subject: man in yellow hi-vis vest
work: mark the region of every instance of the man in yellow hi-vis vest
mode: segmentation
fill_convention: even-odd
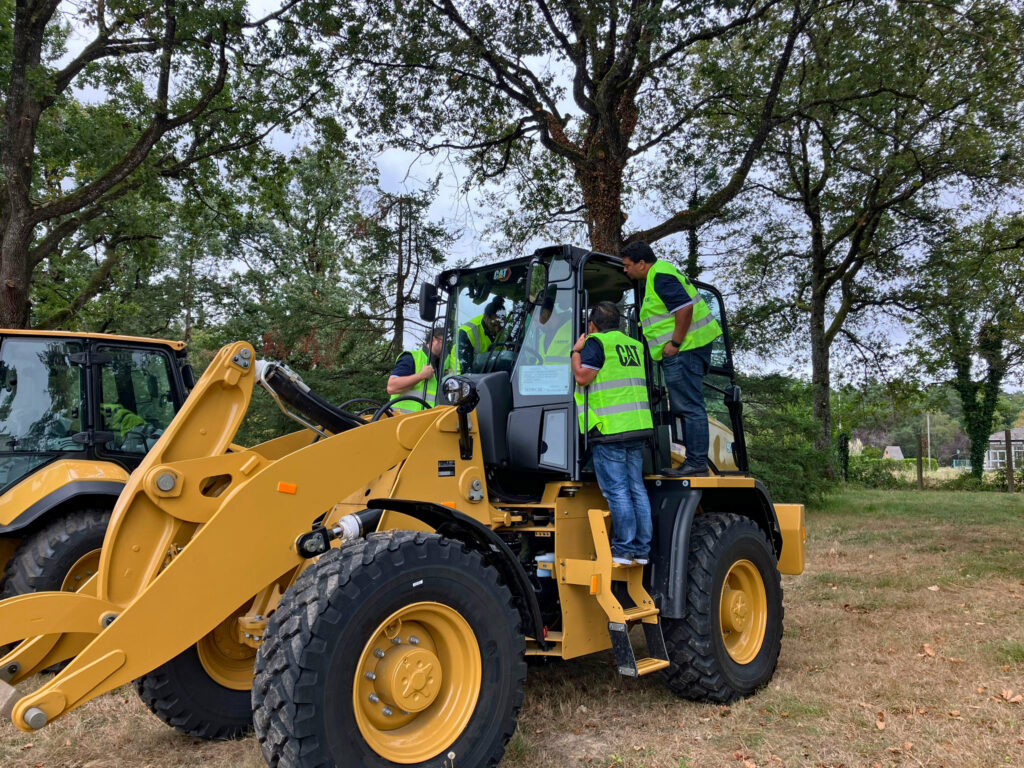
[[[442,349],[444,334],[443,326],[437,326],[429,332],[427,342],[421,348],[403,352],[399,357],[387,383],[387,392],[389,396],[404,395],[413,395],[423,399],[432,406],[436,403],[437,381],[435,369]],[[394,409],[404,412],[412,412],[422,410],[423,406],[416,401],[406,400],[397,404]]]
[[[679,470],[661,470],[671,475],[702,475],[708,472],[709,427],[703,393],[703,379],[710,367],[712,343],[722,335],[722,331],[706,302],[692,283],[671,264],[656,257],[648,244],[636,241],[623,248],[622,255],[624,272],[632,279],[645,284],[644,298],[640,313],[641,323],[652,359],[661,362],[672,412],[683,419],[686,460]]]
[[[585,432],[593,449],[593,463],[599,486],[608,503],[612,521],[611,549],[614,561],[620,564],[647,564],[653,531],[650,502],[643,481],[643,447],[653,433],[653,422],[649,402],[642,344],[619,331],[620,313],[617,305],[603,300],[594,306],[588,318],[589,335],[583,334],[572,348],[571,365],[577,388],[575,395],[581,432]]]

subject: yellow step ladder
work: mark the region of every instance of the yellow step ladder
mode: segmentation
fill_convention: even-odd
[[[652,598],[643,585],[643,567],[639,565],[621,565],[613,562],[609,537],[610,514],[607,510],[589,509],[588,515],[596,556],[594,560],[567,560],[563,565],[566,583],[588,586],[609,619],[608,628],[619,671],[624,676],[637,677],[667,668],[669,663],[659,619],[659,611]],[[629,636],[630,627],[638,622],[643,628],[650,656],[638,659]],[[613,582],[624,582],[632,606],[624,607],[613,591]]]

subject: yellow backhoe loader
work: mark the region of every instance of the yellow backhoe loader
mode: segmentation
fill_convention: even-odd
[[[765,488],[749,475],[728,333],[716,343],[706,393],[713,427],[710,477],[672,478],[653,473],[673,459],[679,438],[655,366],[648,367],[657,436],[649,445],[647,485],[654,512],[655,538],[649,566],[616,566],[611,557],[607,506],[594,481],[586,437],[579,432],[568,364],[552,364],[553,323],[570,322],[575,340],[591,303],[617,301],[635,337],[642,288],[623,275],[619,259],[569,246],[554,246],[500,265],[446,272],[420,293],[420,316],[432,322],[443,300],[446,335],[441,405],[399,415],[386,404],[363,417],[323,401],[284,366],[255,360],[252,347],[242,341],[221,349],[170,426],[130,478],[114,511],[96,576],[78,592],[23,595],[0,603],[0,643],[21,643],[0,661],[9,716],[20,730],[38,730],[98,695],[132,681],[157,715],[184,732],[207,737],[238,736],[252,724],[270,766],[494,766],[500,761],[522,702],[527,655],[569,659],[611,649],[620,674],[632,677],[659,672],[670,689],[683,697],[723,702],[751,694],[772,679],[780,650],[783,612],[780,573],[802,572],[805,534],[802,505],[773,505]],[[257,381],[304,429],[248,450],[231,444]],[[458,331],[501,296],[507,320],[484,350],[458,349]],[[66,668],[27,691],[11,687],[65,658]],[[699,287],[727,332],[720,295],[709,286]]]

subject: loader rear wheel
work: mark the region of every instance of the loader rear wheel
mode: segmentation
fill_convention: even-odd
[[[497,765],[515,728],[526,674],[524,638],[511,594],[494,568],[485,564],[481,555],[436,534],[399,531],[374,534],[324,555],[290,587],[271,619],[257,659],[253,693],[254,721],[264,758],[272,768],[312,768],[316,766],[355,765],[371,768],[400,765],[436,768],[452,764],[484,768]]]
[[[1,599],[32,592],[51,591],[75,591],[97,571],[100,553],[111,512],[103,509],[81,509],[64,514],[25,539],[7,565]]]
[[[688,569],[686,618],[678,620],[663,619],[663,630],[671,664],[663,674],[669,688],[684,698],[725,703],[751,694],[768,682],[774,674],[780,652],[783,622],[782,588],[776,558],[761,529],[751,520],[740,515],[715,513],[697,516],[691,530]]]
[[[218,683],[206,669],[197,644],[133,682],[139,696],[157,717],[180,732],[193,737],[208,740],[223,740],[239,738],[248,734],[252,729],[251,693],[248,689],[241,690]]]

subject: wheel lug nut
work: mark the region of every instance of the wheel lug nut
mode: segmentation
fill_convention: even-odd
[[[389,707],[385,706],[382,711],[383,715],[388,717],[392,716],[393,712],[392,711]]]
[[[379,701],[379,697],[376,693],[371,693],[369,696],[369,701],[372,703],[378,703]]]
[[[420,639],[418,637],[414,636],[410,636],[409,641],[409,643],[413,645],[417,645],[420,643]]]
[[[385,654],[384,650],[379,649],[374,650],[374,655],[378,658],[384,658]]]
[[[400,637],[396,637],[392,639],[392,643],[396,645],[400,645],[402,641]]]
[[[376,676],[374,672],[370,671],[365,673],[365,677],[369,680],[375,680]]]

